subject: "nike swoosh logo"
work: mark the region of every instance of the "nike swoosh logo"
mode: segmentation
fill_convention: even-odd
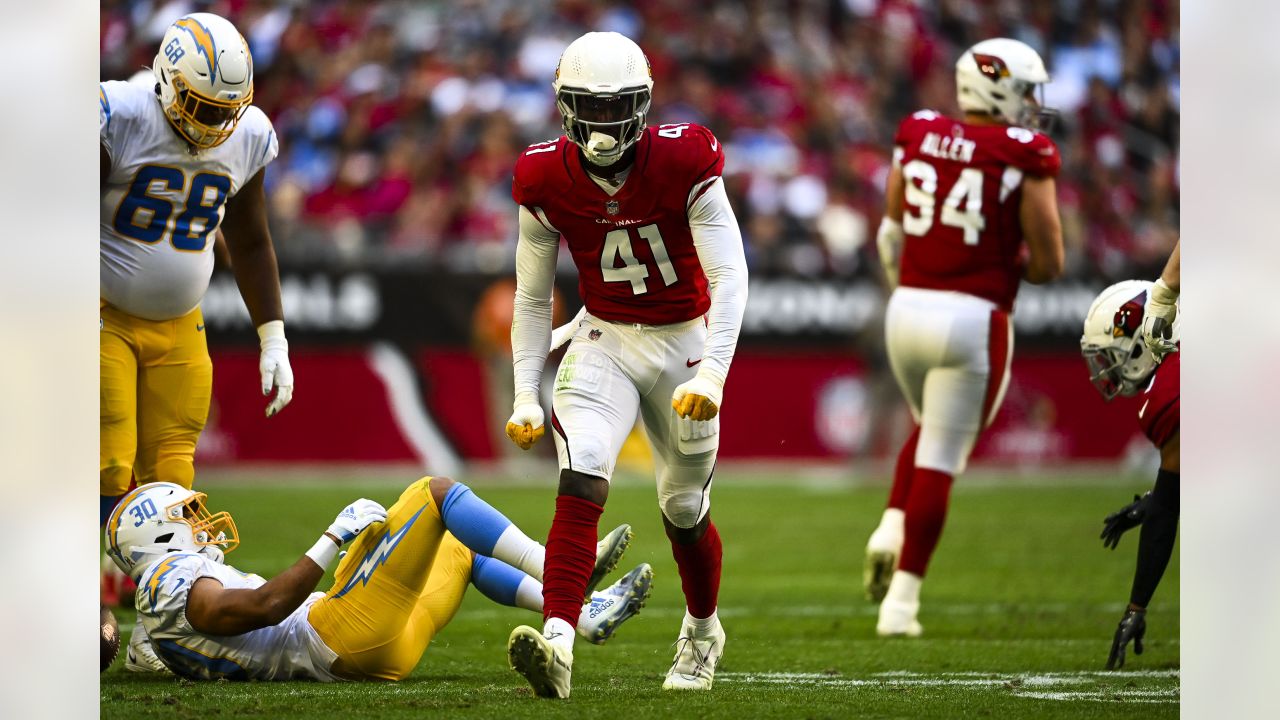
[[[1149,399],[1143,403],[1143,404],[1139,411],[1138,416],[1141,420],[1143,417],[1149,403]]]
[[[718,141],[717,139],[713,137],[712,139],[711,146],[712,151],[714,152],[717,150],[718,146]]]
[[[700,358],[696,360],[686,360],[686,364],[689,369],[699,364],[703,360]]]
[[[204,330],[205,326],[204,324],[197,324],[196,329],[197,332],[200,332]]]

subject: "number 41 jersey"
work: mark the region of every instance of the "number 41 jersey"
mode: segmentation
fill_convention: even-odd
[[[550,230],[562,234],[579,271],[579,292],[589,313],[606,321],[658,325],[684,322],[704,315],[710,307],[708,284],[695,249],[689,225],[689,208],[723,173],[724,151],[710,130],[692,123],[649,127],[636,145],[634,164],[621,188],[611,196],[589,177],[582,165],[578,148],[565,137],[528,147],[516,163],[513,184],[513,199],[536,216]]]
[[[212,270],[214,232],[222,220],[226,202],[277,155],[279,146],[269,119],[255,106],[247,109],[232,135],[221,145],[192,156],[187,145],[171,127],[152,88],[124,82],[110,81],[100,84],[100,139],[111,158],[111,171],[100,197],[100,297],[130,315],[154,321],[173,319],[192,311],[203,299]]]
[[[962,292],[992,301],[1006,311],[1011,311],[1022,275],[1023,233],[1020,220],[1021,187],[1024,177],[1056,177],[1062,163],[1057,148],[1050,138],[1022,127],[970,125],[924,109],[903,120],[895,138],[894,163],[901,167],[905,184],[905,201],[902,226],[906,236],[899,278],[903,286]]]

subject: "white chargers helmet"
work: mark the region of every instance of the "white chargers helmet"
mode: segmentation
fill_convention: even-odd
[[[156,482],[140,486],[123,497],[110,515],[104,531],[108,554],[122,571],[138,582],[147,567],[167,554],[174,552],[198,553],[222,563],[224,554],[233,550],[240,543],[234,521],[226,511],[210,515],[205,506],[206,495],[169,482]]]
[[[1160,362],[1146,345],[1141,330],[1145,303],[1153,283],[1140,280],[1130,280],[1117,283],[1105,289],[1093,302],[1086,317],[1081,341],[1081,350],[1089,369],[1092,383],[1108,402],[1118,395],[1131,396],[1138,394],[1149,380]],[[1179,324],[1175,318],[1170,340],[1178,342]]]
[[[1039,54],[1023,42],[1006,38],[993,38],[977,43],[962,54],[956,64],[957,102],[962,111],[987,114],[1016,126],[1031,127],[1041,124],[1037,116],[1048,112],[1033,96],[1035,90],[1050,82],[1050,77]]]
[[[648,59],[635,42],[617,32],[590,32],[573,41],[561,55],[553,85],[566,136],[580,148],[591,163],[598,166],[612,165],[643,135],[651,102],[653,81]]]
[[[158,87],[159,98],[166,116],[179,134],[197,151],[215,147],[231,136],[240,118],[253,100],[253,66],[247,43],[232,24],[222,17],[208,13],[192,13],[179,19],[166,30],[152,68]]]

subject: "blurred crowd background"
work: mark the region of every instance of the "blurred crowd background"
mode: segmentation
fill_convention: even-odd
[[[1176,239],[1178,225],[1179,29],[1177,0],[809,0],[594,2],[587,0],[462,0],[451,2],[325,0],[103,1],[101,11],[101,79],[127,79],[150,64],[166,26],[186,11],[211,11],[230,18],[247,38],[255,61],[255,101],[274,121],[282,152],[267,174],[274,238],[283,263],[320,261],[338,266],[419,265],[500,273],[513,263],[516,212],[510,197],[511,168],[524,146],[561,134],[550,85],[559,54],[572,39],[588,30],[616,30],[638,41],[652,62],[655,84],[651,123],[690,121],[708,125],[726,146],[726,179],[755,274],[792,277],[867,278],[874,276],[874,231],[879,222],[894,130],[903,116],[921,107],[955,113],[953,67],[957,55],[978,40],[999,35],[1021,39],[1042,53],[1053,77],[1046,103],[1062,112],[1054,135],[1065,159],[1059,189],[1070,278],[1102,282],[1156,274]]]

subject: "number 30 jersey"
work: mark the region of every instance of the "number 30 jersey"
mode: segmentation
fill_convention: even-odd
[[[586,174],[576,146],[564,137],[531,146],[520,156],[514,170],[513,199],[533,213],[548,230],[563,236],[579,270],[579,292],[589,313],[606,321],[655,325],[675,324],[705,315],[710,307],[708,284],[690,232],[689,209],[723,172],[724,152],[717,139],[704,127],[685,123],[648,128],[636,145],[635,161],[622,187],[611,196]]]
[[[186,314],[198,306],[207,289],[213,266],[214,231],[220,225],[226,202],[278,154],[278,143],[269,119],[257,107],[248,107],[232,135],[221,145],[192,156],[185,141],[173,131],[152,88],[111,80],[100,85],[100,139],[111,158],[111,171],[100,197],[100,298],[128,314],[150,320],[169,320]]]
[[[924,109],[902,121],[895,138],[894,163],[901,168],[906,187],[902,226],[906,237],[899,277],[902,286],[962,292],[992,301],[1006,311],[1011,311],[1022,276],[1023,232],[1020,221],[1021,187],[1024,177],[1056,177],[1062,162],[1056,145],[1047,136],[1021,127],[970,125]]]

